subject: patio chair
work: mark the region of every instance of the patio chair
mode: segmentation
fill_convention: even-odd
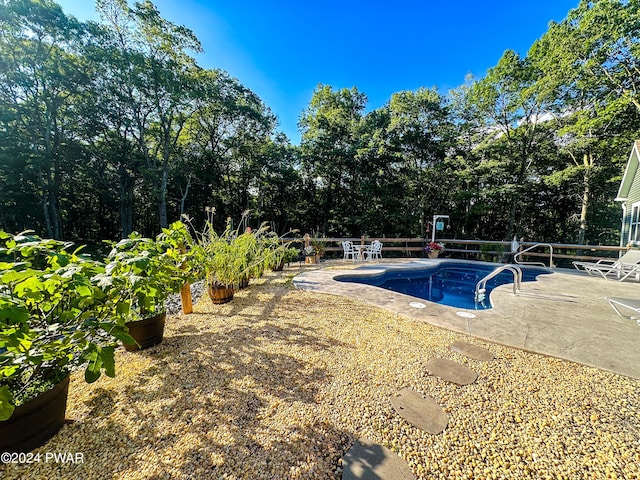
[[[377,258],[379,259],[383,258],[381,254],[383,245],[380,241],[374,240],[371,244],[369,248],[364,251],[364,259],[365,261]]]
[[[610,297],[606,299],[614,310],[620,317],[627,318],[632,320],[636,320],[637,323],[640,327],[640,300],[634,299],[615,297]],[[635,312],[638,316],[626,315],[620,310],[622,308],[627,309]]]
[[[357,261],[356,260],[359,255],[359,253],[355,248],[354,250],[353,243],[350,241],[343,241],[342,244],[344,255],[344,259],[348,259],[350,256],[353,261]]]
[[[589,275],[601,275],[604,279],[614,275],[620,281],[624,280],[633,274],[638,280],[640,276],[640,250],[633,249],[628,251],[621,257],[617,260],[600,260],[597,262],[582,262],[574,261],[573,264],[577,270],[584,269]]]

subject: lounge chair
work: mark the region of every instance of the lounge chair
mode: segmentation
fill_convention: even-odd
[[[610,297],[606,299],[610,302],[609,303],[614,310],[619,316],[633,320],[636,320],[640,327],[640,300],[634,299],[614,297]],[[627,309],[635,312],[637,316],[626,315],[621,312],[621,308]]]
[[[621,257],[617,260],[601,260],[597,262],[582,262],[574,261],[573,264],[576,269],[582,269],[591,275],[601,275],[604,279],[614,275],[620,281],[624,280],[630,276],[635,275],[637,280],[640,276],[640,250],[634,249],[628,251]]]

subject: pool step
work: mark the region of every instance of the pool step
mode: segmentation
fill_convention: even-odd
[[[342,480],[370,479],[401,480],[414,480],[415,478],[408,465],[403,459],[382,445],[373,442],[364,438],[359,438],[342,458],[343,471]]]
[[[450,417],[445,413],[437,402],[433,398],[421,394],[408,388],[404,388],[395,396],[391,398],[392,405],[398,414],[405,420],[418,428],[435,435],[441,433],[446,427]]]
[[[441,358],[434,358],[427,362],[426,367],[427,371],[431,374],[439,377],[446,381],[460,385],[467,385],[475,382],[478,376],[476,372],[465,366],[457,363],[453,361]]]
[[[460,341],[454,341],[450,346],[451,350],[466,356],[474,360],[483,361],[490,361],[496,358],[493,353],[486,349],[466,342]]]

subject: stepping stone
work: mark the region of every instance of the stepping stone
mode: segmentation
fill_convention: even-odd
[[[407,388],[400,391],[398,395],[391,398],[391,402],[394,408],[402,418],[413,425],[434,435],[442,432],[448,424],[449,416],[442,410],[440,406],[434,399]]]
[[[382,445],[375,443],[363,438],[357,440],[348,452],[342,457],[343,469],[342,480],[416,480],[408,465],[403,459]]]
[[[486,349],[466,342],[460,341],[454,341],[450,346],[451,350],[466,356],[472,359],[482,361],[492,361],[495,357],[493,353]]]
[[[466,385],[474,382],[477,378],[477,373],[465,366],[449,360],[440,358],[433,358],[425,365],[430,374],[435,375],[447,381],[460,385]]]

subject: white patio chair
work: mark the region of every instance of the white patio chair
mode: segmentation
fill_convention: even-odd
[[[381,255],[383,245],[380,241],[375,240],[371,243],[370,247],[364,250],[364,260],[366,261],[377,258],[380,259],[382,258],[382,253]]]
[[[634,249],[628,251],[621,257],[617,260],[600,260],[597,262],[582,262],[574,261],[573,264],[576,269],[582,269],[591,275],[601,275],[604,279],[613,276],[621,281],[633,275],[639,280],[640,274],[640,250]]]
[[[353,261],[357,261],[356,260],[359,255],[359,253],[355,248],[354,250],[353,243],[350,241],[343,241],[342,244],[344,255],[343,259],[348,259],[350,256]]]

